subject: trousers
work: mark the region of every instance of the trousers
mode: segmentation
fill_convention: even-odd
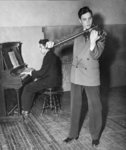
[[[88,107],[89,123],[89,129],[92,139],[94,139],[94,140],[99,138],[100,130],[101,132],[102,122],[102,107],[100,99],[100,86],[84,86],[78,85],[71,83],[71,119],[70,128],[69,137],[71,138],[75,138],[79,136],[80,126],[80,121],[84,114],[81,114],[82,106],[82,102],[85,101],[82,96],[85,89],[85,95],[86,93]]]
[[[39,80],[36,81],[34,81],[27,84],[23,89],[23,91],[21,97],[21,101],[22,109],[26,111],[30,111],[30,110],[32,106],[35,94],[40,91],[48,87],[46,86],[48,85],[44,84],[46,83]]]

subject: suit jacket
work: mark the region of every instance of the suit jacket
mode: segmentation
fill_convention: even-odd
[[[96,86],[100,85],[100,79],[99,62],[99,57],[100,57],[102,53],[104,48],[104,44],[105,40],[104,39],[100,40],[98,40],[95,47],[93,51],[90,51],[90,40],[86,40],[84,36],[80,36],[74,40],[73,57],[73,59],[71,71],[71,82],[75,84],[86,86]]]
[[[49,51],[48,51],[43,60],[42,66],[41,66],[40,70],[36,71],[32,71],[32,77],[33,79],[37,78],[42,84],[43,86],[48,88],[49,87],[55,87],[59,86],[57,87],[61,86],[62,82],[62,78],[61,63],[60,58],[54,54],[55,53],[51,50]]]

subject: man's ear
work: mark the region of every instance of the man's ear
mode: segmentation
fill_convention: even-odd
[[[79,22],[82,24],[81,18],[80,20],[79,18]]]

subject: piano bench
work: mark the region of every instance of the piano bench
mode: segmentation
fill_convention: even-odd
[[[44,90],[44,93],[42,90],[41,97],[39,97],[43,100],[42,109],[42,114],[49,109],[50,110],[52,110],[56,113],[58,113],[59,110],[61,110],[61,96],[62,92],[61,88],[48,88]]]

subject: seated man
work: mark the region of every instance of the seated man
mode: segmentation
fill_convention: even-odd
[[[44,40],[40,40],[39,43],[42,55],[44,55],[43,62],[41,67],[39,71],[34,70],[26,72],[24,73],[31,75],[34,81],[32,82],[31,82],[24,87],[23,92],[21,98],[22,110],[22,114],[25,116],[27,116],[30,111],[31,107],[32,107],[33,99],[36,93],[46,88],[55,87],[60,87],[62,83],[62,78],[61,63],[60,58],[57,56],[55,54],[53,50],[54,49],[50,49],[54,43],[53,42],[49,42],[48,39],[42,39]]]

